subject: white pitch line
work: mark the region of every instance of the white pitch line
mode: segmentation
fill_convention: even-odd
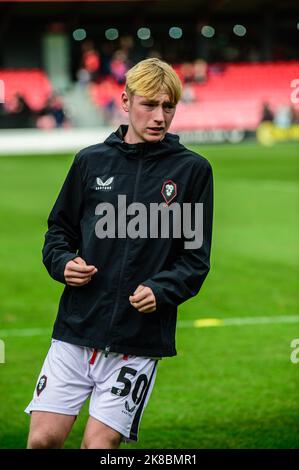
[[[235,325],[239,326],[248,325],[267,324],[284,323],[295,323],[299,322],[299,315],[286,315],[284,316],[274,316],[252,317],[228,318],[206,318],[196,320],[184,321],[178,321],[178,327],[185,328],[191,327],[200,328],[206,327],[225,326],[230,326]]]
[[[274,316],[252,317],[228,318],[221,319],[219,318],[203,318],[195,320],[179,321],[177,324],[178,328],[200,328],[220,326],[238,326],[262,324],[289,323],[299,323],[299,315],[287,315],[283,316]],[[50,335],[53,329],[47,328],[33,328],[29,329],[23,328],[25,329],[6,329],[0,330],[0,338],[11,337],[25,337]]]

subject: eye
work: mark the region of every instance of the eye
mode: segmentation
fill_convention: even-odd
[[[165,109],[171,110],[172,108],[173,110],[175,106],[173,104],[169,103],[170,104],[166,104],[165,107],[164,105]]]

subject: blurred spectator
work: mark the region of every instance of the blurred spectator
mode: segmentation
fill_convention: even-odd
[[[189,83],[194,81],[194,66],[193,64],[188,62],[184,62],[181,67],[181,72],[182,78],[184,83]]]
[[[63,127],[66,122],[66,118],[61,97],[57,96],[54,96],[52,100],[52,114],[55,120],[56,126],[57,128],[62,127]]]
[[[82,69],[88,72],[91,81],[96,81],[99,75],[100,70],[101,62],[100,56],[98,52],[94,47],[92,41],[85,41],[82,45]]]
[[[109,124],[113,122],[114,117],[116,109],[116,104],[114,99],[112,98],[111,97],[106,103],[103,110],[104,110],[104,118],[106,122],[107,123]]]
[[[194,63],[194,81],[197,83],[205,83],[207,79],[207,71],[208,67],[206,61],[205,61],[201,59],[197,59]]]
[[[195,92],[193,86],[189,83],[188,83],[184,85],[182,94],[181,101],[184,103],[191,103],[196,101],[196,97]]]
[[[205,83],[207,79],[208,66],[206,61],[202,59],[196,59],[193,63],[189,62],[185,62],[181,65],[179,73],[183,83]]]
[[[63,106],[62,98],[58,95],[54,95],[49,98],[44,108],[40,112],[36,124],[38,128],[45,129],[68,127],[70,123],[67,119],[64,111]]]
[[[90,74],[86,69],[82,67],[77,71],[76,76],[78,83],[84,87],[90,82]]]
[[[53,116],[49,114],[43,114],[37,118],[36,125],[37,128],[40,129],[47,130],[56,128],[55,127],[55,120]]]
[[[28,128],[35,127],[35,117],[33,112],[27,103],[23,96],[17,93],[14,97],[3,106],[1,112],[1,128]]]
[[[291,112],[292,124],[299,124],[299,109],[295,109],[295,107],[291,106]]]
[[[101,49],[101,60],[100,73],[101,77],[105,77],[110,76],[110,62],[113,55],[113,45],[111,41],[107,41],[102,44]]]
[[[0,104],[0,116],[6,115],[5,114],[5,110],[4,105],[1,101]]]
[[[210,64],[209,69],[209,75],[212,76],[216,76],[223,75],[223,72],[224,74],[226,68],[225,64],[221,63],[213,63],[215,64]]]
[[[110,65],[110,69],[112,77],[116,80],[117,83],[121,85],[125,83],[125,75],[127,71],[129,68],[127,60],[127,56],[126,52],[120,49],[116,51],[111,61]]]
[[[262,110],[262,114],[260,122],[269,121],[273,122],[274,115],[268,104],[269,103],[264,103],[263,106]]]
[[[294,106],[290,106],[291,110],[291,124],[298,124],[299,122],[299,117],[298,110],[295,109]]]
[[[134,40],[133,36],[129,35],[124,36],[120,37],[120,49],[124,52],[126,56],[126,60],[128,68],[132,68],[130,67],[133,66],[136,61],[134,46],[135,46]]]
[[[293,121],[293,112],[291,107],[287,105],[285,105],[279,107],[274,117],[274,122],[278,127],[282,128],[286,128],[290,127]]]

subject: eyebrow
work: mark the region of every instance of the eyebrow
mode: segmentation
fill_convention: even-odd
[[[144,103],[157,104],[159,104],[159,101],[145,98],[141,101]],[[164,101],[160,104],[164,105],[166,105],[164,104],[169,105],[169,104],[175,106],[173,105],[175,104],[170,101]]]

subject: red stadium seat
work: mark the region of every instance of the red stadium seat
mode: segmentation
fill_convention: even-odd
[[[196,101],[189,103],[179,103],[179,111],[174,118],[172,130],[185,130],[218,128],[229,129],[233,128],[255,130],[260,121],[263,103],[267,103],[274,113],[282,105],[291,105],[290,98],[293,89],[290,84],[295,78],[299,79],[299,61],[294,61],[270,63],[209,64],[208,80],[203,84],[192,83],[192,87]],[[52,91],[51,83],[43,71],[34,69],[28,70],[21,70],[0,70],[0,79],[5,83],[5,102],[9,103],[17,93],[23,96],[31,108],[36,111],[40,110],[45,104]],[[120,109],[120,97],[123,86],[119,85],[111,78],[106,78],[100,83],[91,83],[89,88],[92,99],[95,104],[104,108],[108,106],[113,102]],[[182,76],[180,71],[181,65],[177,63],[174,67],[178,74]],[[295,103],[294,107],[298,109],[299,105]]]
[[[208,81],[202,84],[192,84],[196,99],[195,103],[181,103],[174,119],[172,129],[176,130],[183,129],[220,128],[229,129],[233,128],[255,130],[260,121],[263,103],[267,102],[274,112],[280,106],[286,104],[291,105],[290,96],[292,91],[291,82],[294,78],[299,78],[299,61],[263,63],[216,64],[209,64]],[[103,106],[113,99],[118,105],[122,87],[111,83],[111,79],[107,79],[100,84],[93,84],[91,90],[93,100],[98,105]],[[181,77],[180,64],[176,64],[174,68]],[[298,103],[293,106],[298,107]]]
[[[5,103],[8,103],[14,98],[16,94],[22,95],[31,109],[37,111],[41,110],[44,106],[48,98],[52,92],[52,86],[47,76],[42,70],[34,69],[25,69],[9,70],[0,70],[0,80],[4,81],[5,89]]]

